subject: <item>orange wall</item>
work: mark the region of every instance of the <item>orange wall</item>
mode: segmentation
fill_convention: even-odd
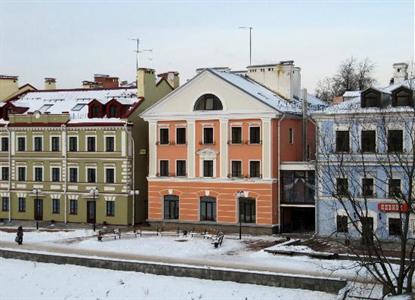
[[[256,224],[261,225],[269,225],[276,224],[277,209],[276,200],[276,184],[226,183],[191,182],[181,182],[153,181],[149,183],[149,221],[159,221],[163,219],[163,196],[169,194],[169,190],[180,198],[179,221],[186,222],[199,222],[199,207],[200,197],[206,195],[206,191],[209,191],[209,196],[216,197],[217,209],[217,223],[229,223],[234,224],[238,222],[237,209],[238,209],[236,197],[238,191],[249,191],[248,196],[255,198],[257,215],[256,220]]]

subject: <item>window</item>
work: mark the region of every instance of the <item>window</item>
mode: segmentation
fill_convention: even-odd
[[[113,105],[111,107],[110,105],[108,116],[110,118],[118,117],[119,115],[119,111],[117,107]]]
[[[231,127],[232,143],[233,144],[238,144],[242,143],[242,128],[240,127]]]
[[[75,105],[72,109],[72,111],[79,111],[87,105],[83,103],[79,103]]]
[[[9,198],[7,197],[2,197],[2,211],[7,212],[5,211],[9,211]]]
[[[349,131],[336,131],[336,152],[348,152],[350,151],[349,138]]]
[[[39,111],[42,113],[46,112],[54,105],[52,104],[45,104],[41,107],[40,107]]]
[[[56,152],[58,152],[60,149],[60,137],[51,137],[51,151]]]
[[[115,216],[115,201],[106,201],[106,216]]]
[[[216,199],[212,197],[205,196],[200,198],[200,221],[216,221]]]
[[[259,144],[260,142],[260,127],[250,127],[250,144]]]
[[[87,168],[87,181],[88,183],[92,183],[96,182],[96,169],[94,168]]]
[[[244,198],[239,198],[239,203],[240,207],[239,208],[239,212],[240,222],[245,223],[255,223],[256,221],[256,210],[255,199],[251,198],[246,198],[242,197]]]
[[[186,128],[176,128],[176,144],[186,144]]]
[[[26,138],[24,137],[18,137],[17,140],[17,151],[26,151]]]
[[[346,178],[337,178],[336,181],[336,192],[337,196],[347,196],[349,192],[348,189],[348,179]]]
[[[26,181],[26,167],[18,167],[18,181]]]
[[[213,128],[209,127],[205,127],[204,129],[203,127],[203,144],[213,144],[214,140],[213,139]]]
[[[389,185],[388,191],[389,197],[393,198],[396,197],[400,197],[401,193],[401,180],[399,179],[389,179],[388,185]]]
[[[115,181],[115,169],[113,168],[107,168],[105,169],[106,175],[105,174],[106,178],[106,183],[114,183]]]
[[[389,153],[393,153],[395,152],[399,153],[403,151],[403,131],[401,130],[388,130],[388,151]]]
[[[115,140],[113,136],[108,136],[106,137],[105,138],[106,152],[114,152],[115,150]]]
[[[69,182],[77,182],[78,180],[78,169],[76,168],[69,168]]]
[[[169,144],[169,129],[167,128],[160,128],[160,143],[161,145],[165,145]]]
[[[9,139],[6,137],[2,137],[1,140],[1,151],[8,151],[9,149]]]
[[[294,133],[293,128],[289,128],[289,142],[290,144],[294,144]]]
[[[177,160],[176,163],[176,176],[186,176],[186,161],[184,160]]]
[[[76,152],[78,148],[77,141],[78,141],[77,137],[72,136],[70,137],[69,138],[69,151],[72,152]]]
[[[363,217],[361,218],[362,230],[362,243],[365,244],[369,244],[373,243],[373,218],[371,217]]]
[[[257,178],[261,177],[260,174],[260,161],[250,161],[250,171],[249,176],[252,178]]]
[[[52,214],[59,214],[60,212],[60,199],[52,199]]]
[[[402,223],[400,218],[390,218],[388,219],[389,227],[389,236],[397,236],[401,235],[402,231]]]
[[[9,180],[9,168],[7,167],[2,167],[1,170],[1,179],[4,180]]]
[[[194,110],[196,111],[213,110],[222,110],[223,108],[222,104],[219,98],[212,94],[205,94],[201,96],[200,96],[196,102],[194,106]]]
[[[169,161],[167,160],[160,160],[160,176],[169,176]]]
[[[242,162],[240,161],[232,161],[231,164],[231,177],[242,177]]]
[[[34,177],[34,181],[43,181],[43,168],[41,167],[35,167],[34,170],[35,175]]]
[[[369,152],[373,153],[376,152],[376,131],[372,130],[363,130],[361,133],[361,148],[362,152]]]
[[[19,197],[18,200],[18,212],[25,212],[26,210],[26,199],[23,197]]]
[[[346,233],[348,232],[348,217],[346,216],[337,215],[336,219],[337,227],[337,232]]]
[[[413,98],[412,94],[413,94],[412,90],[402,87],[397,90],[393,92],[392,93],[392,106],[396,107],[403,106],[409,106],[413,107],[414,103],[413,102]]]
[[[362,95],[362,99],[361,106],[362,108],[375,107],[379,107],[380,105],[380,93],[372,91],[371,91]]]
[[[179,197],[174,195],[168,195],[164,196],[164,219],[175,219],[175,220],[179,219]]]
[[[362,181],[362,196],[365,197],[373,197],[374,195],[374,179],[372,178],[363,178]]]
[[[60,168],[54,167],[52,168],[51,169],[51,181],[54,182],[59,182],[60,180]]]
[[[203,177],[213,177],[213,160],[204,160],[203,163]]]
[[[96,141],[95,137],[91,136],[89,137],[87,137],[87,151],[90,152],[95,152],[96,150]]]
[[[42,137],[34,137],[34,151],[38,152],[42,151],[42,145],[43,141]]]
[[[78,204],[77,200],[75,200],[71,199],[69,205],[70,203],[70,210],[69,208],[70,212],[68,212],[72,215],[76,215],[78,210]]]
[[[314,204],[315,200],[315,175],[314,171],[291,171],[285,170],[281,172],[281,202],[289,204]]]
[[[91,117],[94,118],[100,117],[100,107],[97,105],[96,105],[92,107],[91,112]]]

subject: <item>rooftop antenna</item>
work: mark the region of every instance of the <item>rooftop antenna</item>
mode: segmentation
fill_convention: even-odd
[[[140,50],[139,52],[139,38],[129,38],[129,40],[136,41],[136,50],[134,51],[136,54],[136,71],[138,70],[138,66],[139,54]]]
[[[249,66],[253,65],[252,64],[252,31],[253,27],[251,26],[240,26],[239,29],[248,30],[249,30]]]

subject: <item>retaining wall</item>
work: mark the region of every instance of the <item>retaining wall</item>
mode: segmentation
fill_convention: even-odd
[[[47,263],[66,264],[123,271],[132,271],[160,275],[180,277],[189,277],[203,279],[227,281],[276,287],[305,289],[336,294],[346,285],[346,280],[320,277],[297,276],[273,273],[265,273],[242,270],[224,269],[216,268],[165,264],[154,262],[147,262],[118,260],[99,258],[57,255],[42,253],[25,252],[0,249],[0,256],[4,258],[26,260]]]

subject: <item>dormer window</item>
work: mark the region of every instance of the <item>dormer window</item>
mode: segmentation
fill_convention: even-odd
[[[96,100],[94,100],[88,104],[88,117],[91,118],[99,118],[103,117],[103,113],[104,109],[102,104],[98,101]]]
[[[115,106],[111,106],[109,109],[108,117],[110,118],[114,118],[119,116],[119,111],[117,107]]]
[[[91,112],[91,117],[94,118],[100,117],[100,108],[97,106],[93,106]]]
[[[373,90],[369,90],[363,93],[362,94],[361,103],[361,107],[363,108],[376,107],[380,107],[381,97],[381,96],[380,92]]]
[[[414,105],[413,96],[413,92],[412,90],[405,87],[400,87],[392,92],[392,106],[394,107],[409,106],[413,107]]]
[[[199,97],[194,106],[194,110],[197,111],[216,110],[223,110],[223,107],[221,102],[219,98],[212,94],[205,94],[200,97]]]

